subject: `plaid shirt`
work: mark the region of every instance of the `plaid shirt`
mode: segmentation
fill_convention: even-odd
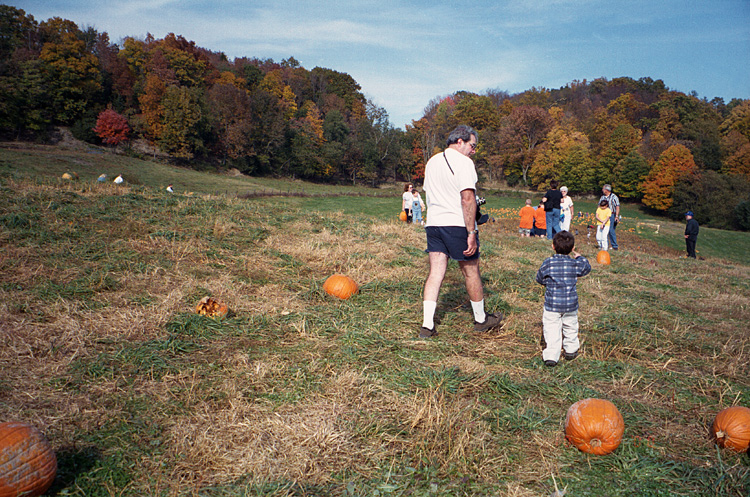
[[[574,259],[567,255],[557,254],[546,259],[542,264],[536,275],[536,281],[546,287],[544,309],[553,312],[565,313],[574,311],[578,309],[578,297],[576,289],[577,278],[587,275],[591,270],[591,265],[585,257],[581,256]]]

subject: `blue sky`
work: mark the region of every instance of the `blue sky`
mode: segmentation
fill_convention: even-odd
[[[477,92],[493,89],[516,93],[535,87],[558,88],[576,80],[622,77],[661,79],[672,90],[697,93],[700,98],[750,98],[750,0],[505,0],[464,2],[372,0],[327,1],[311,0],[69,0],[8,0],[4,3],[23,9],[40,22],[56,16],[108,33],[115,44],[127,36],[141,38],[150,33],[159,39],[172,32],[211,50],[224,52],[231,58],[245,56],[280,60],[293,56],[308,70],[318,66],[348,73],[361,85],[364,95],[388,111],[392,125],[401,127],[420,117],[430,100],[461,90]]]

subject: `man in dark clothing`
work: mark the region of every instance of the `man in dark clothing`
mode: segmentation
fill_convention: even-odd
[[[686,214],[687,223],[686,224],[685,233],[687,256],[696,259],[696,243],[699,230],[699,224],[693,217],[693,212],[689,210]]]

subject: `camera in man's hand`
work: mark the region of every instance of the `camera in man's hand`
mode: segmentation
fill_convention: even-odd
[[[486,203],[486,199],[475,195],[476,202],[477,206],[476,216],[476,220],[477,226],[488,222],[489,218],[488,214],[481,214],[480,207]]]

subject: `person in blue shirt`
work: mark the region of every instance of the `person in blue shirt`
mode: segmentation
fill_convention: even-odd
[[[556,367],[562,353],[567,361],[577,358],[580,345],[578,334],[578,318],[577,313],[579,305],[576,287],[577,279],[590,273],[591,265],[585,257],[574,251],[575,237],[565,230],[554,234],[552,246],[557,254],[544,260],[536,276],[536,281],[546,287],[543,317],[543,346],[542,359],[547,367]]]

